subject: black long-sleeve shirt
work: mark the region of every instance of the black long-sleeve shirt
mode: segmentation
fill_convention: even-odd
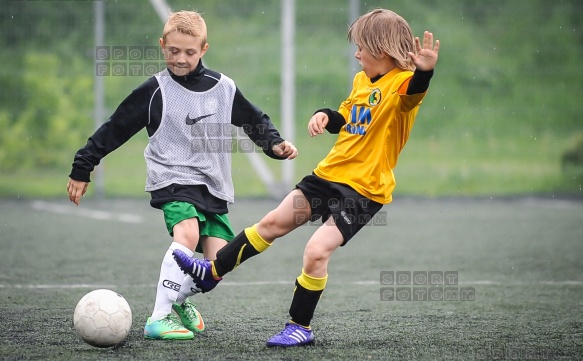
[[[151,77],[125,98],[112,115],[88,140],[87,144],[76,153],[69,178],[86,182],[90,182],[90,174],[105,156],[121,146],[141,130],[145,128],[150,137],[154,135],[160,125],[162,117],[163,104],[158,82],[155,77]],[[283,141],[268,116],[244,97],[240,90],[237,88],[232,106],[231,124],[242,128],[252,141],[268,156],[275,159],[283,159],[273,153],[272,146]],[[205,185],[174,185],[151,192],[151,205],[157,208],[170,201],[186,201],[195,204],[200,210],[218,214],[227,213],[227,202],[210,194]],[[214,87],[222,74],[205,68],[200,61],[195,70],[185,76],[177,76],[171,73],[172,78],[182,86],[191,91],[198,92],[204,92]]]

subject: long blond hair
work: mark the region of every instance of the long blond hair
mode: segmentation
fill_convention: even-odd
[[[207,28],[204,20],[200,13],[193,11],[180,11],[170,14],[163,29],[162,39],[166,42],[166,36],[170,33],[176,31],[185,34],[191,35],[202,39],[202,47],[207,43]]]
[[[389,56],[394,59],[397,67],[408,70],[415,71],[415,65],[409,56],[408,52],[416,53],[413,32],[406,20],[394,12],[386,9],[375,9],[361,16],[353,22],[349,29],[347,38],[350,42],[358,45],[364,48],[377,58],[384,54]]]

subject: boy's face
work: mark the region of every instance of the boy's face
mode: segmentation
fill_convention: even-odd
[[[367,77],[371,79],[380,75],[383,75],[387,73],[395,67],[394,63],[390,57],[384,55],[380,58],[375,57],[366,49],[357,44],[357,50],[355,53],[355,57],[358,61]]]
[[[183,76],[193,71],[196,67],[208,48],[208,43],[202,46],[202,39],[194,36],[175,31],[166,35],[165,43],[161,37],[160,42],[167,66],[173,73],[179,76]]]

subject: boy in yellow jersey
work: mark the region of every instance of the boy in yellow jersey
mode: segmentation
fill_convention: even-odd
[[[385,204],[391,202],[395,181],[392,169],[396,166],[398,156],[408,138],[421,102],[427,91],[438,58],[439,40],[434,41],[432,33],[425,31],[422,42],[414,37],[408,23],[400,16],[390,10],[376,9],[358,18],[349,28],[348,40],[357,45],[356,56],[363,70],[355,75],[351,93],[337,111],[330,109],[319,109],[309,121],[308,131],[311,136],[321,135],[324,130],[338,134],[338,139],[327,157],[319,163],[313,174],[303,178],[277,208],[269,213],[255,225],[246,229],[217,253],[215,261],[194,259],[176,249],[173,254],[181,269],[191,276],[201,292],[208,292],[216,286],[222,277],[247,259],[264,251],[278,238],[307,222],[321,218],[323,222],[308,241],[303,256],[303,268],[295,283],[295,288],[289,312],[291,317],[284,330],[267,341],[267,346],[300,346],[314,343],[314,334],[310,326],[313,315],[328,278],[327,266],[332,253],[340,246],[344,246]]]

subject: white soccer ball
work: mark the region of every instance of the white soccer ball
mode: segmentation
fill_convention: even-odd
[[[128,336],[132,323],[132,314],[130,306],[123,296],[111,290],[105,289],[99,289],[90,292],[83,296],[76,306],[73,319],[73,324],[77,334],[81,339],[90,345],[97,347],[111,347],[122,343]]]

